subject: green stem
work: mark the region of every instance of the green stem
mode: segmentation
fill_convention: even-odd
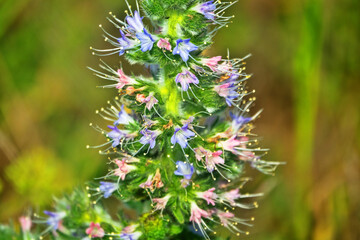
[[[184,17],[175,12],[173,12],[169,18],[168,23],[168,35],[172,37],[176,37],[177,35],[177,25],[183,21]]]
[[[174,78],[168,76],[174,71],[171,71],[171,67],[164,66],[162,70],[162,79],[163,83],[160,88],[161,96],[165,103],[165,107],[166,115],[175,117],[179,115],[179,105],[181,101],[177,87]],[[168,35],[174,38],[178,37],[177,36],[177,25],[182,22],[184,17],[175,12],[170,15],[168,22]]]
[[[181,100],[179,94],[175,81],[173,78],[169,78],[169,72],[170,72],[165,66],[162,70],[162,73],[163,83],[160,89],[161,96],[164,101],[165,105],[165,111],[167,116],[178,116],[179,114],[179,105]]]

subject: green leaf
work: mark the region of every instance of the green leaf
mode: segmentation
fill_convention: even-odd
[[[184,223],[184,217],[181,210],[179,209],[181,208],[176,208],[173,212],[173,214],[179,223],[182,224]]]
[[[180,233],[181,233],[182,229],[182,227],[178,225],[171,225],[170,230],[170,234],[172,235],[176,235]]]

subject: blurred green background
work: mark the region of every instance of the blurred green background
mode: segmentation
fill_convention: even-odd
[[[260,200],[260,208],[252,212],[256,218],[256,225],[245,239],[275,240],[304,239],[328,240],[335,239],[360,239],[360,92],[360,0],[291,0],[241,0],[227,13],[237,15],[232,25],[219,31],[213,47],[207,54],[226,56],[226,49],[230,48],[230,57],[240,57],[252,52],[253,57],[248,60],[248,72],[255,73],[248,85],[256,89],[257,104],[256,109],[265,108],[262,116],[257,122],[257,133],[264,138],[262,144],[272,149],[267,158],[273,161],[284,161],[288,164],[279,168],[275,177],[267,177],[250,172],[256,179],[250,187],[253,191],[264,191],[267,195]],[[124,4],[122,0],[63,0],[59,1],[39,0],[0,0],[0,222],[6,222],[24,213],[29,207],[36,210],[50,204],[53,196],[58,196],[106,171],[106,160],[95,152],[84,148],[88,144],[96,145],[102,142],[102,138],[88,126],[89,122],[101,121],[93,112],[114,95],[114,91],[94,88],[102,83],[87,70],[85,66],[96,66],[99,60],[90,54],[89,46],[105,47],[98,24],[102,23],[108,29],[112,28],[105,18],[108,12],[123,14]],[[120,62],[111,57],[112,66]],[[141,66],[130,67],[134,71]]]

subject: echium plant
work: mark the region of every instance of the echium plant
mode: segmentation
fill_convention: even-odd
[[[207,57],[201,53],[209,47],[216,32],[230,22],[233,16],[226,16],[225,10],[235,3],[230,2],[191,0],[142,0],[133,7],[128,4],[127,17],[121,20],[112,13],[108,19],[118,31],[116,35],[112,35],[100,25],[106,42],[113,46],[108,49],[91,48],[94,55],[105,56],[114,54],[125,57],[131,64],[143,64],[151,70],[151,77],[133,75],[121,68],[112,68],[102,60],[99,69],[90,68],[95,75],[108,82],[102,87],[118,89],[119,93],[109,105],[95,112],[108,122],[107,128],[89,124],[106,138],[105,144],[95,147],[108,156],[110,169],[106,176],[87,187],[88,195],[78,192],[65,199],[57,201],[56,210],[52,212],[45,211],[46,217],[36,217],[35,222],[47,223],[47,228],[40,235],[49,233],[62,239],[87,239],[92,238],[132,240],[139,239],[221,239],[216,232],[220,225],[237,235],[247,234],[254,218],[240,218],[235,215],[236,208],[249,209],[259,206],[255,200],[262,193],[243,193],[242,188],[249,179],[242,176],[245,166],[249,166],[267,174],[272,174],[279,163],[262,160],[267,150],[259,147],[257,137],[253,132],[253,122],[261,112],[251,114],[250,110],[255,100],[247,89],[246,82],[251,76],[245,72],[245,57],[232,59],[219,56]],[[121,214],[115,221],[96,203],[102,198],[111,198],[121,201],[123,208],[136,210],[138,218],[134,220],[126,219],[126,214]]]

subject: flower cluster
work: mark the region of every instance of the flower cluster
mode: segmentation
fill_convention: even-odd
[[[102,198],[116,198],[130,206],[134,207],[140,217],[134,221],[123,221],[117,225],[106,217],[96,217],[82,226],[83,232],[72,229],[68,210],[60,212],[46,212],[48,228],[46,232],[59,232],[70,235],[77,234],[83,238],[134,239],[159,236],[155,239],[177,239],[176,235],[183,231],[189,235],[186,239],[192,239],[192,232],[188,232],[186,225],[191,223],[196,231],[209,240],[218,223],[237,234],[248,233],[244,228],[252,225],[253,218],[245,219],[235,217],[234,208],[249,209],[259,206],[252,199],[262,194],[241,193],[247,179],[239,178],[245,167],[249,166],[267,174],[272,174],[280,163],[262,160],[268,150],[260,147],[256,135],[252,133],[254,120],[260,115],[260,111],[251,116],[250,111],[255,99],[245,84],[251,75],[245,73],[246,65],[245,59],[249,57],[230,59],[229,52],[225,59],[221,56],[206,57],[200,53],[211,44],[214,33],[222,27],[226,26],[233,16],[225,16],[225,10],[234,3],[216,1],[184,0],[180,1],[158,0],[142,0],[140,5],[136,1],[136,10],[125,1],[129,5],[123,20],[111,13],[109,20],[119,31],[117,36],[112,35],[100,25],[106,41],[113,47],[107,49],[92,48],[94,55],[105,56],[113,54],[124,55],[130,63],[145,64],[150,70],[152,77],[125,73],[122,67],[113,68],[101,60],[100,70],[90,68],[96,76],[111,83],[103,85],[104,88],[115,88],[118,94],[107,106],[95,112],[108,122],[104,127],[92,124],[89,125],[105,137],[104,143],[87,148],[100,148],[99,154],[108,155],[109,171],[100,181],[87,188],[89,201],[94,205]],[[24,231],[30,228],[25,218],[22,223]],[[152,27],[146,26],[146,22],[152,22]],[[153,208],[150,214],[147,205]]]

